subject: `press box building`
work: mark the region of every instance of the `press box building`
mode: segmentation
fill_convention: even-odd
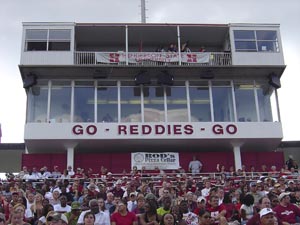
[[[218,161],[240,168],[242,164],[258,166],[262,163],[276,163],[276,157],[283,158],[274,152],[283,137],[277,93],[285,67],[279,25],[275,24],[114,24],[96,23],[48,23],[24,22],[23,31],[20,70],[27,96],[27,103],[25,131],[25,143],[28,153],[22,162],[32,165],[38,163],[68,165],[97,168],[104,163],[110,170],[121,171],[123,167],[129,170],[132,163],[132,152],[175,152],[179,154],[181,163],[186,164],[195,153],[206,165],[206,170],[212,170]],[[178,51],[167,51],[171,43],[178,46]],[[183,45],[187,45],[188,50],[180,51]],[[271,152],[277,156],[271,157],[265,154]],[[38,156],[38,161],[33,159]]]

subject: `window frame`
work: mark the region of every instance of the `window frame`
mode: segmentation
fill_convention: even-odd
[[[72,31],[71,29],[48,29],[44,28],[46,29],[26,29],[25,34],[25,41],[24,50],[25,52],[40,51],[71,51]],[[27,32],[34,31],[39,31],[46,31],[47,35],[46,39],[32,39],[27,37]],[[54,39],[56,38],[50,38],[50,35],[51,31],[68,31],[69,33],[69,39],[64,39],[66,38],[60,39],[61,38]],[[29,49],[28,47],[29,43],[36,43],[39,42],[47,44],[45,49]],[[50,49],[51,47],[51,43],[54,43],[67,44],[65,49]]]
[[[233,30],[233,35],[235,47],[235,51],[238,52],[262,52],[277,53],[280,51],[278,38],[278,34],[277,30]],[[275,39],[258,39],[258,33],[261,32],[275,32]],[[236,32],[242,32],[244,31],[253,32],[254,36],[254,39],[250,38],[236,38],[235,36],[237,35]],[[255,49],[238,48],[237,45],[239,43],[248,43],[255,43]],[[263,50],[261,44],[262,42],[269,43],[273,43],[273,50],[271,49],[267,50],[267,48]]]

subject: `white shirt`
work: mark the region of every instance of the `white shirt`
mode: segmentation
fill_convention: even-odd
[[[54,207],[54,211],[63,213],[66,212],[71,212],[71,206],[67,205],[64,207],[61,206],[61,204],[57,204],[52,207]]]
[[[105,212],[101,211],[99,213],[95,214],[95,219],[96,217],[94,225],[108,225],[112,224],[110,222],[110,217],[109,212]],[[84,215],[88,212],[90,212],[90,210],[88,210],[81,212],[81,213],[78,219],[77,224],[83,224],[84,222]]]
[[[210,188],[203,188],[201,191],[201,195],[205,197],[207,197],[209,194]]]

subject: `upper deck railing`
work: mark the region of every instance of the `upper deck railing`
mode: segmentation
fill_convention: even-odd
[[[169,65],[180,66],[228,66],[232,65],[232,60],[231,53],[225,52],[183,52],[179,53],[175,52],[114,52],[101,52],[79,51],[74,52],[74,65],[105,65],[128,66],[150,66],[157,67]]]

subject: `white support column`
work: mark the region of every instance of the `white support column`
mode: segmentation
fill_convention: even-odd
[[[240,147],[244,144],[240,142],[235,142],[233,143],[232,143],[234,155],[235,168],[236,172],[238,169],[242,169],[242,162],[241,158]]]
[[[72,166],[73,170],[74,168],[74,147],[68,147],[67,150],[67,166]]]

